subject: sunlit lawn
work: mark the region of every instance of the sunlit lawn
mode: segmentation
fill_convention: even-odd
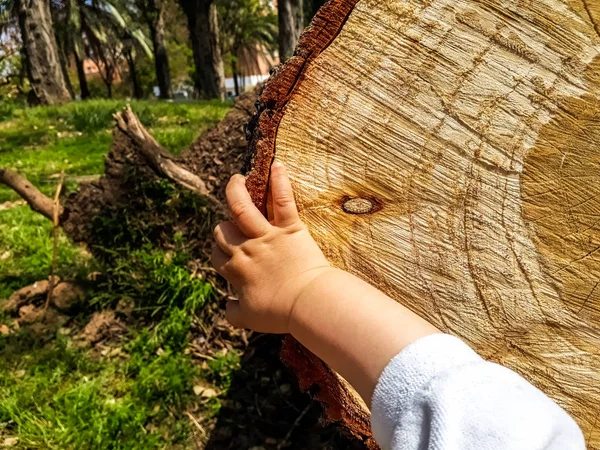
[[[185,411],[197,407],[193,387],[196,382],[215,383],[215,389],[224,391],[227,387],[227,374],[237,366],[239,359],[235,351],[201,369],[184,352],[189,319],[183,309],[174,309],[154,331],[141,327],[128,329],[117,356],[98,358],[75,346],[72,337],[58,331],[53,339],[34,337],[27,328],[14,329],[14,319],[0,312],[0,323],[12,327],[9,335],[0,334],[0,447],[22,448],[121,449],[190,448],[194,430]],[[61,170],[65,173],[67,190],[75,190],[79,181],[99,176],[103,171],[103,161],[111,142],[112,116],[126,104],[121,101],[94,100],[57,107],[22,108],[0,105],[0,167],[17,170],[48,195],[53,195]],[[20,197],[7,187],[0,185],[0,207],[0,305],[14,290],[48,277],[52,258],[52,225],[48,220],[25,206],[11,206]],[[151,101],[135,101],[130,105],[159,143],[175,154],[190,145],[205,130],[223,117],[231,105],[219,102],[170,103]],[[64,279],[85,279],[88,273],[98,269],[88,252],[61,235],[58,250],[58,274]],[[153,270],[176,275],[188,283],[188,291],[203,301],[210,289],[204,281],[182,278],[182,268],[169,268],[157,250],[146,255],[160,262]],[[219,405],[216,398],[204,405],[206,415],[215,414]]]

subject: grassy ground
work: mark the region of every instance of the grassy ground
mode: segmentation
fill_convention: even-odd
[[[55,185],[57,176],[64,169],[72,189],[79,177],[96,175],[103,172],[103,158],[111,141],[111,130],[113,122],[113,114],[124,107],[125,101],[107,100],[95,100],[86,102],[75,102],[58,107],[19,108],[11,105],[0,108],[0,162],[2,166],[19,170],[46,193],[50,195]],[[229,104],[215,101],[205,102],[175,103],[144,101],[135,101],[130,103],[133,110],[159,143],[176,154],[193,142],[200,132],[221,119],[229,108]],[[17,195],[6,188],[0,186],[0,202],[18,199]]]
[[[209,418],[220,408],[215,394],[226,392],[233,370],[239,363],[237,352],[230,350],[202,365],[191,363],[188,336],[193,317],[212,295],[211,286],[199,279],[191,279],[184,269],[186,256],[142,249],[119,269],[126,275],[122,284],[135,293],[144,282],[149,288],[138,293],[162,299],[164,306],[159,324],[129,325],[99,351],[80,345],[75,335],[94,311],[94,299],[105,301],[108,294],[116,301],[129,295],[127,289],[86,292],[89,308],[50,335],[38,335],[26,326],[18,328],[13,317],[0,314],[0,324],[8,325],[9,334],[0,333],[0,447],[25,448],[69,448],[104,449],[191,448],[198,438],[199,428],[189,416]],[[80,180],[99,175],[103,170],[103,159],[111,140],[112,114],[124,106],[124,102],[99,100],[57,107],[23,108],[0,104],[0,166],[18,170],[49,195],[54,192],[59,172],[65,171],[68,189],[74,189]],[[0,299],[6,298],[16,289],[48,277],[51,263],[51,223],[25,206],[9,205],[19,198],[7,188],[0,187],[0,240]],[[230,105],[216,102],[198,102],[182,104],[151,102],[132,102],[132,108],[161,144],[176,154],[190,144],[203,130],[223,117]],[[86,280],[89,274],[98,270],[98,265],[85,250],[60,237],[58,274],[64,279]]]

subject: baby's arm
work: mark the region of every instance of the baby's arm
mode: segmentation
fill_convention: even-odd
[[[244,176],[233,176],[227,188],[227,198],[233,221],[220,223],[213,234],[218,245],[213,252],[213,263],[218,271],[231,282],[239,300],[227,303],[227,318],[235,326],[271,333],[290,333],[350,382],[372,409],[374,435],[383,449],[584,449],[583,437],[578,427],[566,413],[541,392],[510,370],[483,360],[460,340],[440,333],[436,328],[370,285],[345,272],[331,267],[299,218],[291,186],[284,167],[277,163],[272,166],[270,189],[273,201],[273,221],[267,221],[253,204],[246,189]]]
[[[227,318],[235,326],[273,333],[290,333],[303,344],[349,381],[368,404],[380,374],[391,359],[410,343],[437,330],[425,321],[368,284],[345,272],[331,267],[299,218],[291,186],[284,167],[276,163],[272,166],[271,181],[274,219],[270,224],[253,204],[246,189],[244,176],[234,176],[227,187],[227,198],[233,221],[218,225],[214,234],[218,246],[213,253],[213,262],[217,270],[231,282],[240,301],[227,303]]]

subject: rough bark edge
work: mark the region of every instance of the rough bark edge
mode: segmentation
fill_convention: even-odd
[[[282,66],[275,70],[266,84],[256,105],[257,112],[247,125],[247,137],[249,141],[246,168],[249,172],[246,184],[252,198],[257,207],[266,215],[268,186],[271,165],[275,156],[276,138],[279,124],[285,112],[286,106],[295,93],[297,87],[302,81],[305,72],[313,62],[336,38],[359,0],[329,0],[318,12],[311,24],[302,34],[293,56]],[[301,390],[317,391],[314,397],[324,405],[325,420],[340,423],[346,432],[365,444],[367,449],[378,449],[371,432],[369,412],[355,401],[357,394],[350,391],[327,365],[289,336],[284,341],[281,355],[282,361],[297,374]]]
[[[247,186],[254,202],[265,215],[270,169],[275,153],[277,130],[287,104],[294,94],[306,71],[319,54],[327,48],[338,35],[358,0],[330,0],[319,9],[311,24],[300,37],[298,45],[292,57],[282,66],[274,71],[265,86],[257,104],[257,113],[249,122],[247,126],[247,136],[249,140],[246,169],[250,170],[247,180]]]
[[[314,398],[322,404],[326,419],[331,422],[340,423],[351,436],[363,443],[368,450],[378,450],[379,448],[372,435],[369,415],[361,408],[357,407],[354,394],[342,383],[337,375],[322,361],[289,335],[284,338],[280,355],[284,363],[298,376],[300,390],[311,392]]]

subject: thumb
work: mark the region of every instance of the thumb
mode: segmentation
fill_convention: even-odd
[[[226,307],[226,315],[225,313],[226,318],[231,325],[237,328],[247,328],[244,322],[240,305],[239,301],[232,300],[227,302]]]

